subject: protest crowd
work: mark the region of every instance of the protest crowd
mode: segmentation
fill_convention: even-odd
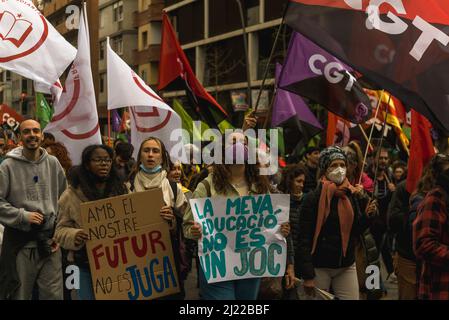
[[[201,141],[200,145],[182,142],[183,157],[175,158],[170,133],[185,126],[185,122],[113,52],[108,43],[108,77],[116,77],[109,84],[109,109],[126,108],[131,121],[131,136],[100,132],[95,99],[86,87],[93,87],[89,64],[85,65],[89,37],[85,27],[79,29],[78,48],[56,77],[47,82],[47,99],[53,102],[54,114],[49,117],[22,118],[15,130],[3,125],[0,132],[0,300],[50,300],[141,299],[182,300],[186,298],[185,284],[193,278],[201,300],[378,300],[390,297],[389,287],[396,286],[399,300],[449,300],[449,155],[446,146],[436,141],[447,140],[444,129],[449,127],[444,118],[424,112],[417,104],[410,121],[399,89],[396,97],[383,88],[363,88],[353,69],[332,56],[332,48],[310,42],[315,35],[303,35],[305,26],[294,21],[307,18],[308,1],[291,1],[285,22],[295,30],[283,68],[278,66],[276,97],[273,102],[270,128],[283,127],[282,108],[305,96],[298,104],[317,103],[329,111],[325,128],[304,118],[311,117],[298,111],[292,115],[314,126],[317,131],[309,135],[302,123],[300,135],[285,137],[283,152],[270,152],[276,142],[252,136],[249,132],[266,127],[253,109],[246,113],[238,129],[230,125],[212,140],[219,143],[212,153],[215,161],[206,164],[200,156],[210,151],[210,141]],[[313,82],[314,89],[336,96],[319,97],[302,93],[308,89],[292,85],[307,81],[296,77],[294,62],[306,58],[308,49],[341,66],[340,80],[350,74],[355,83],[349,91],[346,84],[329,81]],[[224,123],[209,113],[214,109],[224,120],[227,114],[191,74],[185,84],[201,108],[202,119],[212,128]],[[73,67],[84,83],[71,110],[65,109],[75,82],[71,73],[65,81],[66,90],[57,90],[52,83],[74,59]],[[160,117],[166,116],[168,132],[139,130],[148,110],[157,110]],[[55,70],[39,73],[17,63],[13,70],[40,81]],[[69,139],[93,127],[92,134],[83,139]],[[161,77],[159,90],[174,80]],[[111,271],[118,268],[124,269],[116,281]],[[404,134],[406,121],[411,129],[411,135]],[[172,30],[165,15],[164,30]],[[195,136],[191,117],[189,134]],[[178,56],[188,66],[184,53]],[[372,76],[365,67],[367,79]],[[441,133],[437,140],[432,134]]]

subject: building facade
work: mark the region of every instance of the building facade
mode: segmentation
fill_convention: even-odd
[[[135,52],[138,47],[138,41],[137,30],[135,26],[135,16],[138,9],[138,0],[99,0],[99,43],[97,47],[99,48],[99,67],[98,71],[99,77],[99,85],[98,106],[100,121],[103,129],[107,122],[107,64],[106,55],[107,57],[106,44],[107,39],[109,36],[111,48],[129,65],[136,71],[138,70],[135,58]]]
[[[138,31],[138,48],[135,52],[135,60],[138,66],[138,73],[145,82],[151,86],[155,86],[158,81],[158,65],[160,58],[161,30],[162,22],[162,11],[165,5],[163,0],[138,0],[138,11],[135,15],[135,26]]]
[[[234,115],[231,119],[234,124],[240,125],[243,117],[241,112],[233,112],[232,93],[242,93],[247,96],[247,103],[251,102],[247,88],[251,87],[251,100],[254,107],[259,92],[269,56],[275,40],[276,33],[281,23],[283,10],[288,0],[240,0],[243,11],[243,22],[241,18],[238,2],[234,0],[166,0],[164,9],[168,14],[177,33],[181,44],[199,80],[206,88],[229,113]],[[274,80],[274,62],[282,62],[285,55],[290,32],[285,28],[282,32],[277,44],[266,83],[267,87],[259,104],[260,116],[267,115],[263,111],[268,109],[272,95]],[[243,23],[248,35],[248,42],[249,70],[250,77],[248,81],[243,35]],[[164,92],[164,97],[168,99],[184,94],[181,92]]]
[[[199,80],[218,101],[224,107],[234,115],[233,122],[242,120],[241,113],[233,113],[231,94],[243,92],[248,96],[247,88],[251,86],[254,105],[278,28],[281,22],[282,11],[288,0],[240,0],[243,8],[243,18],[248,36],[248,45],[250,78],[248,82],[243,36],[242,22],[237,0],[88,0],[87,5],[91,42],[92,68],[100,120],[103,129],[107,122],[107,87],[106,40],[109,36],[111,46],[141,77],[147,83],[155,89],[158,83],[161,37],[162,11],[167,12],[176,31],[181,44]],[[12,73],[0,70],[0,99],[23,114],[33,114],[34,106],[33,82]],[[81,0],[34,0],[35,4],[62,35],[76,47],[77,29],[70,26],[74,6],[81,7]],[[283,32],[277,46],[273,62],[282,61],[288,44],[288,32]],[[184,96],[185,92],[163,92],[162,94],[169,102],[172,98]],[[274,63],[272,63],[267,82],[270,95],[274,79]],[[263,95],[261,106],[268,107],[270,98]]]

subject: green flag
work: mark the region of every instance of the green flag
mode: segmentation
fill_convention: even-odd
[[[229,121],[225,120],[224,120],[218,124],[218,129],[222,132],[220,133],[224,134],[226,129],[234,129],[234,127]]]
[[[198,131],[193,125],[193,121],[194,121],[187,111],[184,108],[179,100],[175,99],[174,98],[173,105],[173,110],[180,116],[182,123],[182,127],[189,132],[190,136],[190,137],[194,137],[194,139],[200,141],[202,140],[202,136],[205,130],[209,129],[208,125],[202,121],[200,121],[201,123],[201,132]]]
[[[44,129],[51,120],[53,113],[53,111],[42,93],[36,93],[36,116],[41,125],[41,128]]]

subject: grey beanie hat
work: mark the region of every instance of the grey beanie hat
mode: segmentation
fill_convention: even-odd
[[[336,146],[332,146],[323,150],[320,154],[319,163],[320,171],[324,173],[328,168],[333,161],[336,160],[342,160],[346,162],[347,162],[347,158],[344,152],[340,147]]]

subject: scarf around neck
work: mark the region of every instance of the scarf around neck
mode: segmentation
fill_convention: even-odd
[[[160,172],[152,174],[147,173],[141,170],[137,173],[137,174],[135,178],[135,186],[136,190],[148,190],[152,189],[161,188],[162,187],[162,183],[166,177],[167,175],[166,171],[164,170]]]
[[[338,214],[340,225],[340,229],[343,253],[343,256],[346,257],[348,245],[354,219],[354,213],[351,202],[347,195],[347,191],[349,190],[351,194],[355,192],[355,188],[351,185],[347,179],[339,186],[325,178],[322,178],[322,188],[319,203],[318,212],[311,254],[315,252],[317,243],[321,230],[327,219],[330,213],[331,207],[331,201],[335,195],[338,199]]]

